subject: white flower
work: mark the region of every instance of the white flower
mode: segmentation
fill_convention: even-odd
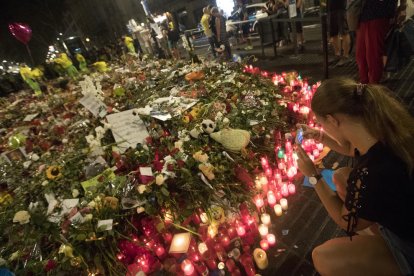
[[[95,138],[93,135],[89,135],[85,137],[86,140],[89,144],[92,143],[93,140],[94,142]]]
[[[230,123],[230,120],[228,118],[224,118],[223,121],[224,124],[226,124]]]
[[[142,185],[142,184],[138,186],[137,191],[138,189],[139,194],[143,194],[146,190],[146,185]]]
[[[145,211],[145,208],[143,207],[138,207],[137,210],[138,215],[139,214]]]
[[[35,203],[31,202],[29,205],[29,210],[31,210],[37,208],[37,207],[39,204],[39,202],[33,202]]]
[[[35,153],[31,155],[31,159],[34,161],[37,161],[41,158],[36,154]]]
[[[67,138],[63,138],[65,139],[62,139],[62,143],[64,144],[68,143],[68,139]]]
[[[100,135],[106,134],[104,133],[106,132],[104,128],[100,126],[99,126],[95,128],[95,133],[96,131],[97,136]]]
[[[79,190],[78,189],[74,189],[73,188],[72,193],[73,198],[75,198],[79,196]]]
[[[30,222],[30,215],[27,211],[23,210],[24,211],[19,211],[14,215],[13,222],[15,223],[17,222],[21,224],[26,224]]]
[[[84,222],[87,222],[92,220],[93,216],[92,214],[88,214],[84,216]]]
[[[45,186],[49,183],[48,180],[44,180],[41,184],[43,186]]]
[[[175,147],[176,148],[180,150],[181,151],[183,151],[183,147],[182,149],[183,145],[183,141],[181,140],[177,141],[176,141],[174,145]]]
[[[94,201],[90,201],[92,202],[89,202],[87,206],[91,208],[95,208],[96,206],[96,202]]]
[[[165,180],[163,175],[162,174],[158,174],[160,175],[157,175],[155,180],[157,185],[161,185],[163,184]]]
[[[30,161],[26,161],[23,163],[23,167],[26,169],[28,169],[32,163],[32,161],[28,160]]]

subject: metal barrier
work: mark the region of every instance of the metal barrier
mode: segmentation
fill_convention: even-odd
[[[262,50],[262,54],[264,57],[264,47],[269,46],[273,46],[274,56],[277,57],[277,53],[276,44],[280,41],[279,32],[280,27],[279,23],[291,23],[293,37],[293,41],[295,48],[295,55],[299,54],[298,53],[297,40],[296,32],[297,34],[296,26],[295,22],[321,23],[322,43],[323,52],[324,58],[323,57],[324,76],[326,79],[329,77],[328,64],[328,55],[327,20],[327,15],[323,13],[320,17],[298,18],[277,18],[277,15],[274,15],[258,20],[259,33],[261,44]]]

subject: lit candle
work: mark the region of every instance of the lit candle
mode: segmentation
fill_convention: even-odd
[[[288,184],[288,188],[289,194],[293,195],[293,193],[294,195],[296,191],[296,187],[293,183],[289,183],[291,184]]]
[[[170,248],[169,253],[186,253],[188,250],[190,244],[191,238],[191,234],[189,233],[178,233],[180,234],[175,234],[172,240]]]
[[[236,229],[237,233],[240,237],[243,237],[246,233],[245,227],[242,225],[238,225]]]
[[[283,210],[287,210],[288,208],[288,203],[287,199],[283,198],[280,200],[280,205],[282,209]]]
[[[262,269],[266,269],[268,265],[268,260],[267,255],[265,251],[259,248],[256,248],[253,252],[254,259],[258,268],[264,270]]]
[[[262,206],[263,208],[264,202],[264,201],[261,195],[256,195],[254,198],[255,205],[260,209]]]
[[[257,190],[261,190],[262,188],[262,184],[259,178],[258,177],[255,181],[255,187]]]
[[[285,144],[285,149],[286,153],[290,154],[291,152],[292,154],[292,145],[290,141],[287,141]]]
[[[268,166],[268,161],[266,157],[262,157],[261,160],[261,164],[263,168],[264,169],[268,168],[269,164]]]
[[[319,143],[316,145],[318,150],[321,151],[322,151],[324,147],[322,143]]]
[[[217,226],[213,225],[210,225],[208,228],[208,233],[211,238],[214,238],[218,233],[218,231]]]
[[[269,244],[267,240],[265,239],[264,239],[260,241],[260,247],[264,250],[268,250],[269,248]]]
[[[292,160],[292,166],[290,167],[289,168],[287,172],[287,175],[289,179],[293,179],[296,174],[297,174],[297,170],[296,167],[293,166],[293,158]]]
[[[208,215],[206,213],[202,213],[200,214],[200,218],[202,222],[202,223],[207,224],[209,221]]]
[[[276,203],[276,197],[273,191],[268,191],[267,196],[268,203],[272,208]]]
[[[221,237],[221,245],[225,248],[227,248],[230,244],[231,241],[230,240],[229,236],[225,235]]]
[[[276,216],[282,216],[282,209],[281,205],[277,204],[274,206],[274,209]]]
[[[284,183],[281,188],[281,194],[283,197],[287,197],[289,194],[288,188],[286,183]]]
[[[267,240],[270,246],[272,246],[276,244],[276,238],[274,234],[269,233],[266,237]]]
[[[202,256],[207,250],[208,252],[208,248],[206,244],[202,242],[202,244],[201,242],[198,246],[198,250]]]
[[[228,234],[231,240],[235,238],[237,236],[237,232],[235,228],[234,227],[230,227],[227,232],[228,232]]]
[[[261,216],[261,220],[263,224],[268,225],[271,223],[271,219],[269,214],[265,213],[264,212]]]
[[[271,177],[272,175],[272,169],[271,168],[267,168],[265,171],[265,173],[267,177]]]
[[[259,232],[261,236],[266,236],[268,233],[268,226],[264,224],[260,224],[258,228]]]
[[[261,176],[260,179],[261,184],[263,185],[267,185],[268,184],[268,180],[266,176]]]
[[[163,246],[159,245],[157,245],[155,251],[156,255],[159,257],[163,257],[164,253],[165,255],[165,250]]]
[[[185,275],[192,275],[194,272],[194,267],[191,261],[187,259],[185,259],[181,264],[181,268]]]

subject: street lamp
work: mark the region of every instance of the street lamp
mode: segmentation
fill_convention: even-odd
[[[90,39],[88,37],[84,40],[87,42],[90,42]]]
[[[60,36],[64,35],[62,34],[64,33],[59,33]]]

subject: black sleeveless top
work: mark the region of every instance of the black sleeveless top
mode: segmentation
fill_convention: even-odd
[[[358,151],[355,152],[356,165],[349,176],[345,206],[349,212],[344,218],[348,223],[347,231],[348,235],[352,236],[359,217],[360,218],[375,222],[389,229],[404,240],[414,242],[414,181],[408,174],[405,163],[388,148],[379,142],[368,150],[366,154],[360,156]]]

